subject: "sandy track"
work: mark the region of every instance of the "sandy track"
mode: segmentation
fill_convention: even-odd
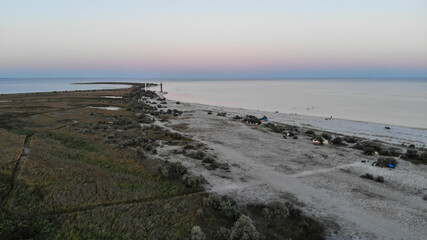
[[[251,126],[222,117],[216,116],[216,112],[208,116],[205,110],[219,111],[217,107],[206,106],[197,104],[186,104],[176,105],[172,106],[185,112],[184,117],[172,120],[170,125],[187,123],[189,128],[183,132],[210,146],[220,162],[227,162],[232,166],[229,172],[221,170],[211,171],[206,170],[195,160],[188,160],[187,166],[192,166],[194,170],[204,175],[210,183],[210,190],[225,194],[231,194],[243,202],[265,202],[277,199],[285,199],[299,202],[305,212],[324,221],[329,230],[329,239],[424,239],[427,235],[427,202],[421,198],[427,191],[426,166],[418,166],[402,160],[395,171],[374,167],[369,163],[361,163],[361,160],[373,161],[375,157],[364,156],[357,150],[345,147],[323,146],[314,145],[309,138],[300,133],[299,139],[281,139],[280,135],[259,127]],[[386,183],[380,183],[360,178],[365,173],[384,176]],[[230,115],[244,114],[246,110],[222,108]]]

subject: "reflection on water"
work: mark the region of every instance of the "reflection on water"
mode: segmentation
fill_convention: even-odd
[[[421,128],[427,128],[427,81],[417,80],[395,80],[391,81],[381,80],[283,80],[279,81],[204,81],[170,82],[164,83],[164,89],[168,92],[167,97],[175,100],[231,107],[287,113],[347,119],[361,121],[365,121]]]

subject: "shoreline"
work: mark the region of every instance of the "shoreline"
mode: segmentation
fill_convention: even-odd
[[[193,105],[206,106],[206,108],[222,109],[223,111],[230,112],[237,114],[249,113],[253,115],[264,115],[273,120],[281,123],[303,125],[321,130],[352,136],[367,138],[371,140],[380,140],[388,143],[401,144],[408,144],[417,143],[422,147],[427,145],[427,129],[404,126],[382,124],[382,123],[359,121],[346,119],[334,118],[327,120],[323,117],[298,114],[282,113],[277,113],[269,111],[258,110],[254,110],[242,108],[227,107],[215,105],[179,101],[179,102]],[[169,98],[165,95],[163,96],[170,101],[178,101]],[[385,126],[391,126],[391,131],[384,128]],[[399,138],[401,134],[406,135],[406,138]],[[340,125],[333,126],[333,123],[337,123]],[[354,135],[350,134],[355,131],[356,131]],[[421,131],[421,136],[419,133]]]
[[[334,118],[326,121],[324,117],[298,114],[284,113],[277,113],[269,111],[247,109],[243,108],[226,107],[222,106],[189,102],[184,102],[182,103],[204,106],[208,108],[225,109],[225,111],[233,112],[237,114],[241,114],[245,112],[249,112],[253,115],[268,115],[268,117],[279,122],[290,124],[302,125],[315,128],[321,130],[340,134],[365,138],[372,140],[377,140],[389,143],[398,144],[407,144],[407,145],[415,143],[421,147],[425,147],[427,144],[427,128],[420,128],[395,125],[389,125],[381,123],[361,121],[348,119]],[[47,93],[70,92],[98,91],[113,90],[122,90],[127,88],[118,88],[110,89],[105,89],[83,90],[34,92],[20,93],[12,93],[0,94],[3,97],[9,95],[38,94]],[[76,84],[90,85],[93,84],[106,84],[103,82],[92,82],[90,83],[73,83]],[[128,82],[129,86],[143,86],[145,83],[136,83]],[[178,101],[167,97],[167,95],[161,95],[170,101]],[[150,83],[150,87],[157,86],[157,83]],[[117,82],[111,82],[112,85],[116,84],[119,85],[123,83]],[[384,129],[384,126],[390,126],[391,130]],[[333,127],[333,123],[339,123]],[[353,131],[355,134],[351,135]],[[405,137],[400,137],[402,135]]]

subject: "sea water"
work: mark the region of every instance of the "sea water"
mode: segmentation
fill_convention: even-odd
[[[179,101],[248,109],[304,115],[338,118],[342,119],[380,123],[387,125],[395,125],[427,129],[427,80],[337,80],[262,80],[240,81],[192,81],[170,82],[163,83],[163,89],[168,92],[167,97]]]
[[[130,86],[126,85],[120,85],[96,84],[92,85],[80,84],[73,84],[76,83],[99,82],[134,82],[135,79],[115,79],[93,78],[84,79],[82,78],[18,78],[14,79],[0,79],[0,94],[21,93],[38,92],[61,91],[87,90],[108,89],[125,88]]]
[[[380,123],[387,125],[395,125],[427,129],[427,79],[378,80],[374,79],[357,80],[353,79],[315,80],[299,80],[219,80],[201,81],[193,80],[189,81],[163,80],[163,90],[168,92],[166,97],[179,101],[267,111],[294,114],[337,118],[344,119]],[[68,78],[64,79],[56,78],[45,79],[41,78],[33,79],[0,79],[0,94],[14,93],[103,89],[124,88],[128,85],[76,85],[72,83],[87,82],[160,82],[160,80],[139,79],[87,78]],[[155,91],[160,89],[156,86]]]

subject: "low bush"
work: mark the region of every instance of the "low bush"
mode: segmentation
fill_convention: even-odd
[[[191,235],[190,239],[193,240],[204,240],[206,239],[206,235],[205,234],[202,230],[200,226],[194,226],[191,230]]]
[[[373,175],[368,173],[365,174],[360,177],[363,178],[373,180],[375,179]]]
[[[245,216],[247,215],[242,215],[234,224],[231,230],[230,236],[230,240],[257,240],[260,238],[260,234],[257,231],[250,218],[251,217]]]
[[[367,173],[359,177],[371,180],[382,183],[385,182],[384,178],[383,176],[379,176],[375,177],[371,174]]]
[[[417,150],[413,149],[407,149],[406,153],[403,156],[403,158],[408,159],[418,159],[419,157]]]
[[[363,149],[363,153],[366,155],[373,155],[375,153],[375,149],[371,147],[367,147]]]
[[[375,179],[376,182],[380,182],[381,183],[385,182],[384,177],[382,176],[377,176]]]
[[[423,151],[422,153],[418,153],[418,151],[414,149],[407,149],[406,153],[401,157],[408,160],[416,164],[427,164],[427,151]]]
[[[201,160],[205,158],[206,156],[206,155],[203,151],[199,150],[195,152],[189,152],[191,153],[187,154],[187,156],[192,158],[194,159]]]
[[[187,168],[185,167],[180,163],[175,163],[167,161],[164,162],[158,166],[158,173],[162,176],[166,178],[173,179],[179,178],[187,173]]]
[[[322,135],[321,136],[325,139],[329,141],[333,138],[332,137],[330,134],[326,133],[322,133]]]
[[[212,194],[208,197],[203,199],[203,206],[208,207],[218,211],[224,216],[235,220],[236,219],[240,216],[243,211],[243,208],[237,204],[234,200],[226,196],[221,197],[217,194]]]
[[[340,137],[335,137],[331,142],[332,144],[337,145],[343,145],[343,139]]]
[[[289,211],[288,207],[284,204],[280,202],[274,202],[270,203],[264,208],[262,212],[264,216],[267,220],[271,222],[276,221],[282,221],[286,220],[287,217],[289,217]]]
[[[305,133],[308,135],[315,135],[315,132],[312,130],[307,130]]]
[[[189,188],[200,188],[203,184],[207,183],[206,182],[205,178],[201,175],[197,176],[186,174],[182,176],[182,179],[183,183]]]
[[[346,138],[342,139],[348,143],[357,143],[357,139],[355,137],[347,136],[349,137],[344,137]]]
[[[204,158],[202,162],[205,163],[213,163],[217,161],[213,158],[211,157],[206,157],[205,160]]]
[[[215,235],[215,238],[213,239],[220,240],[229,240],[230,233],[230,229],[228,229],[224,227],[220,227],[219,230],[218,229]]]

